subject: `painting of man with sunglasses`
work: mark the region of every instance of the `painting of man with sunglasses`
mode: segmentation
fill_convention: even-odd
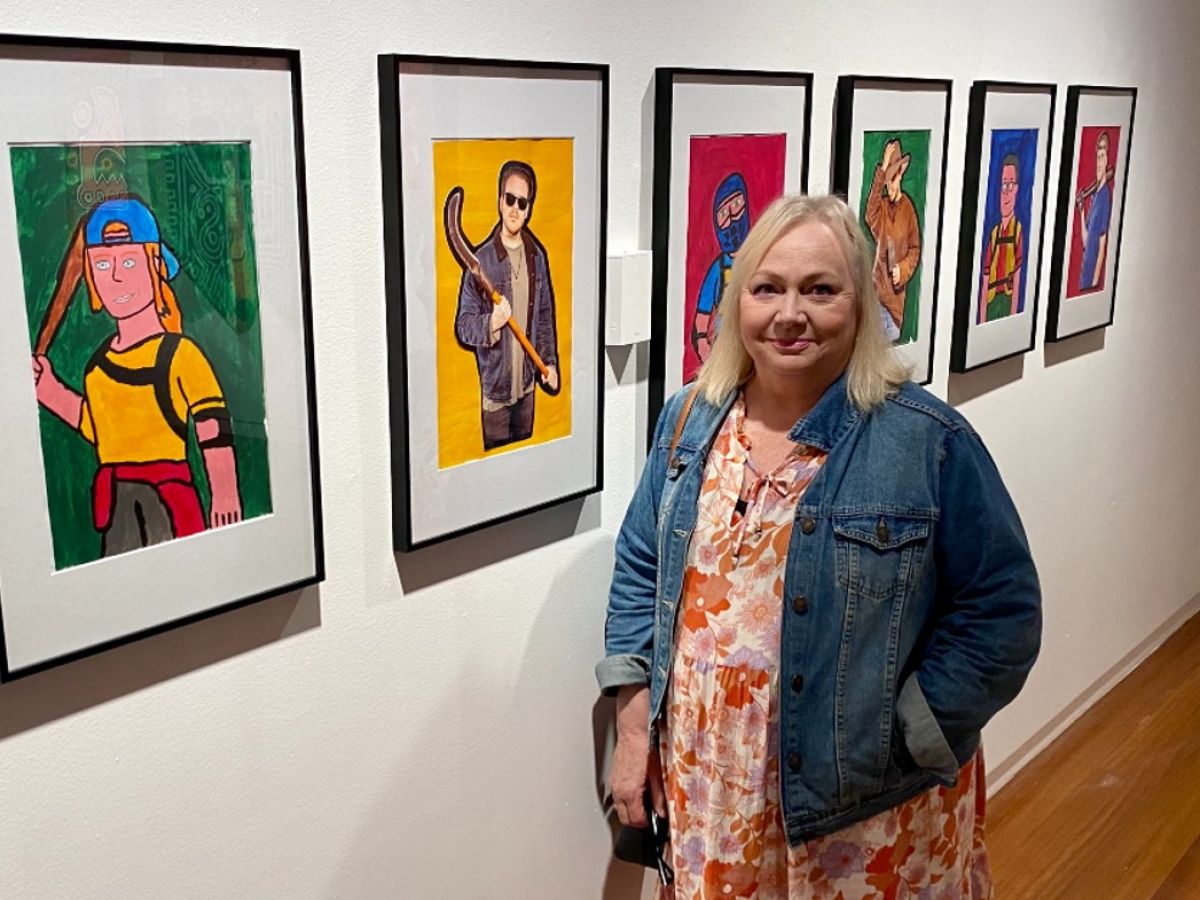
[[[459,290],[455,330],[460,345],[474,353],[480,380],[482,437],[485,451],[531,438],[533,430],[535,386],[554,396],[560,389],[555,301],[546,249],[529,228],[537,191],[537,178],[531,165],[511,159],[501,166],[498,178],[498,221],[486,239],[474,249],[483,274],[502,297],[497,304],[482,288],[479,280],[464,272]],[[544,375],[514,335],[515,330],[524,334],[546,368]]]

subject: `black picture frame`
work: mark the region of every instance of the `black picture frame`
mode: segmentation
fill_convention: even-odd
[[[603,489],[604,387],[604,335],[608,183],[609,107],[609,66],[591,63],[412,54],[380,54],[377,63],[381,144],[383,224],[391,450],[393,548],[400,553],[415,551],[599,492]],[[594,398],[595,420],[594,477],[587,484],[541,502],[529,504],[423,537],[414,528],[412,421],[412,395],[408,362],[409,333],[408,322],[409,305],[406,248],[407,229],[401,195],[404,175],[403,112],[399,84],[403,66],[425,67],[450,75],[469,72],[480,74],[529,73],[532,79],[552,79],[557,72],[565,79],[594,79],[600,88],[597,206],[598,210],[596,276]]]
[[[1050,286],[1044,339],[1050,343],[1111,326],[1114,320],[1117,283],[1124,230],[1125,194],[1128,182],[1138,92],[1136,87],[1088,85],[1070,85],[1067,90],[1058,189],[1058,214],[1056,218],[1052,252]],[[1074,229],[1074,203],[1072,199],[1077,133],[1080,126],[1080,102],[1083,97],[1104,97],[1127,98],[1129,103],[1128,119],[1121,124],[1127,131],[1119,164],[1120,174],[1119,182],[1114,178],[1114,192],[1120,195],[1120,209],[1117,219],[1117,238],[1113,252],[1107,255],[1112,262],[1106,315],[1101,320],[1084,327],[1072,327],[1061,324],[1068,264],[1067,239],[1069,228]]]
[[[668,317],[671,290],[669,285],[672,232],[672,214],[673,120],[676,86],[685,80],[749,86],[776,85],[802,86],[804,90],[803,108],[799,111],[803,131],[800,148],[799,191],[808,191],[810,157],[813,76],[811,72],[674,67],[660,67],[655,70],[654,85],[653,169],[652,192],[652,318],[648,375],[648,411],[647,450],[650,450],[656,423],[666,400],[668,385],[674,386],[667,373]]]
[[[109,63],[115,54],[125,58],[119,61],[132,65],[157,65],[169,72],[174,65],[233,69],[260,59],[286,66],[290,91],[291,143],[294,159],[296,234],[299,292],[295,317],[301,333],[304,363],[303,390],[308,422],[303,430],[307,440],[312,544],[312,570],[281,581],[269,588],[204,607],[111,638],[97,641],[25,665],[14,665],[10,651],[11,632],[5,630],[3,574],[0,570],[0,683],[20,679],[142,640],[268,599],[316,585],[325,580],[325,568],[312,313],[312,300],[300,51],[287,48],[9,34],[0,34],[0,58],[19,58],[22,53],[66,66],[92,61],[101,53]],[[120,139],[126,143],[139,141],[136,133]]]
[[[944,224],[946,181],[953,88],[952,80],[941,78],[876,76],[852,74],[839,76],[835,98],[834,135],[832,153],[832,192],[841,196],[855,209],[855,203],[849,195],[854,127],[854,104],[856,91],[865,90],[907,92],[941,92],[944,96],[944,110],[942,116],[941,164],[937,173],[937,224],[931,266],[933,275],[929,322],[928,345],[923,355],[924,377],[915,378],[919,384],[929,384],[933,377],[941,280],[941,255]]]
[[[951,372],[963,373],[1029,352],[1035,347],[1037,317],[1040,294],[1045,225],[1049,196],[1050,160],[1053,154],[1053,140],[1057,87],[1050,83],[981,80],[973,83],[970,94],[963,180],[963,195],[960,218],[960,237],[950,367]],[[1026,278],[1033,269],[1034,283],[1028,310],[1029,315],[1028,338],[1016,341],[984,359],[970,361],[969,356],[974,329],[972,321],[975,299],[975,257],[979,235],[976,229],[976,221],[979,211],[979,192],[987,101],[992,93],[1018,95],[1045,95],[1050,102],[1044,121],[1046,140],[1043,171],[1041,177],[1041,210],[1031,210],[1031,221],[1037,220],[1037,235],[1027,246],[1037,247],[1036,265],[1026,267]]]

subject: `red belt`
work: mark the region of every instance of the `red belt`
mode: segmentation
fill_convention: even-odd
[[[205,525],[201,505],[193,483],[189,465],[183,461],[162,462],[108,464],[99,466],[95,476],[92,489],[94,525],[98,531],[104,532],[111,526],[115,497],[115,486],[118,481],[140,483],[153,487],[170,514],[175,538],[204,531]]]

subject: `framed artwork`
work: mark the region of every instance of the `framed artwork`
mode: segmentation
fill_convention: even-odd
[[[932,377],[950,105],[951,83],[947,80],[844,76],[838,80],[833,155],[833,192],[843,195],[858,216],[873,256],[873,282],[880,298],[883,329],[913,367],[914,380],[927,385]]]
[[[720,296],[738,248],[761,211],[780,194],[807,190],[812,75],[807,73],[658,68],[655,79],[652,263],[653,306],[649,385],[650,436],[666,397],[696,376],[720,327]]]
[[[607,144],[608,68],[601,65],[385,55],[379,61],[395,548],[408,551],[598,490],[602,486],[603,342]]]
[[[976,81],[972,86],[969,107],[951,369],[961,373],[1033,349],[1040,279],[1040,252],[1044,227],[1056,89],[1050,84]]]
[[[23,86],[0,100],[0,248],[0,307],[11,327],[0,331],[0,396],[6,424],[0,435],[5,471],[0,487],[0,602],[4,678],[21,675],[244,603],[317,582],[323,575],[298,52],[8,36],[0,39],[0,81]]]
[[[1059,182],[1058,209],[1053,248],[1046,339],[1051,342],[1112,324],[1136,97],[1136,88],[1072,86],[1068,88]]]

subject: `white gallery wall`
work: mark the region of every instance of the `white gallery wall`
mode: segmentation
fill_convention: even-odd
[[[7,898],[620,898],[640,895],[641,872],[609,861],[610,835],[598,798],[608,703],[597,701],[591,667],[602,651],[602,622],[614,537],[641,463],[647,401],[645,344],[606,352],[604,493],[404,557],[392,554],[376,54],[398,52],[603,62],[611,65],[609,252],[648,247],[651,80],[655,65],[809,70],[815,74],[810,189],[827,188],[834,86],[839,73],[951,77],[954,82],[934,391],[961,408],[987,440],[1030,531],[1045,590],[1045,648],[1024,692],[985,732],[990,765],[1001,778],[1195,608],[1200,590],[1200,269],[1200,84],[1194,75],[1200,8],[1193,0],[874,4],[776,0],[758,3],[375,2],[167,2],[126,10],[47,0],[5,4],[0,32],[295,47],[301,50],[327,571],[326,583],[0,687],[0,896]],[[1067,83],[1135,85],[1139,87],[1115,326],[1047,348],[1041,342],[1025,357],[951,379],[947,374],[968,88],[976,77],[1058,83],[1052,176],[1056,180]],[[1044,309],[1050,245],[1041,259]]]

